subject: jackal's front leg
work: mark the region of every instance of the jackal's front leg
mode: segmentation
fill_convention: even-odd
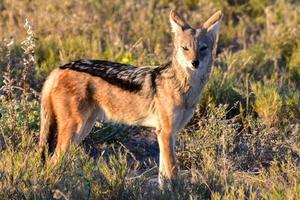
[[[175,135],[173,132],[166,129],[162,129],[157,133],[158,141],[160,152],[159,174],[159,182],[162,187],[162,183],[163,185],[162,179],[165,178],[171,180],[177,175],[176,161],[175,156],[175,146],[174,148],[175,142]]]

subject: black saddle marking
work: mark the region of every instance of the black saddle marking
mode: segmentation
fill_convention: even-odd
[[[131,65],[114,62],[103,60],[77,60],[59,67],[62,69],[69,69],[90,74],[91,75],[100,77],[111,84],[115,85],[123,89],[133,92],[137,92],[142,89],[143,84],[147,75],[150,75],[151,79],[152,86],[155,90],[156,86],[156,77],[160,74],[162,70],[166,68],[169,64],[161,66],[155,68],[147,67],[136,67]]]

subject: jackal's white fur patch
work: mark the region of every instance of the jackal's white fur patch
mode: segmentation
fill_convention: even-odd
[[[176,54],[177,60],[181,66],[191,68],[193,69],[192,61],[187,59],[182,50],[179,49],[177,52],[177,56]]]

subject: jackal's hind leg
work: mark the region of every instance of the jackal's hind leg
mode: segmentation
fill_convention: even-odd
[[[63,156],[68,150],[71,144],[71,143],[77,146],[82,139],[84,139],[83,135],[85,135],[85,133],[83,133],[85,125],[86,125],[87,121],[88,121],[86,117],[82,116],[78,117],[78,115],[76,118],[71,116],[68,120],[63,122],[61,120],[58,125],[57,142],[56,146],[55,151],[50,161],[51,164],[56,164],[59,158]]]
[[[51,163],[55,164],[60,156],[63,156],[67,151],[71,143],[77,146],[85,139],[91,131],[95,122],[97,118],[98,112],[99,111],[95,110],[91,112],[87,110],[87,112],[83,115],[78,118],[72,117],[66,122],[64,124],[60,124],[58,131],[58,136],[56,148],[54,153],[51,159]]]
[[[87,119],[83,127],[82,128],[82,129],[78,135],[79,136],[74,138],[74,143],[76,146],[80,144],[90,133],[97,119],[98,112],[97,111],[93,111]]]
[[[57,138],[57,142],[54,154],[52,156],[50,162],[52,164],[56,164],[59,158],[65,154],[73,140],[77,130],[82,128],[83,124],[81,123],[76,122],[74,119],[70,118],[70,119],[62,124],[59,124]]]

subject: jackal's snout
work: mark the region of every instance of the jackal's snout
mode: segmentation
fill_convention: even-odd
[[[197,69],[199,65],[199,60],[193,60],[192,63],[193,67]]]

